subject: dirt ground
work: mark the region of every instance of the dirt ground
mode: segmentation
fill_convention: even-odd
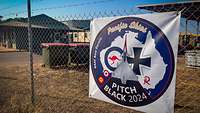
[[[0,113],[141,113],[136,111],[129,109],[117,106],[112,104],[89,98],[88,97],[88,73],[70,71],[66,69],[49,69],[41,66],[40,62],[35,62],[34,67],[35,83],[36,103],[35,108],[31,103],[30,77],[28,74],[28,64],[21,64],[22,61],[18,60],[20,62],[13,65],[2,63],[0,58]],[[178,57],[176,89],[175,108],[176,113],[200,113],[200,99],[199,95],[200,89],[200,69],[189,68],[185,66],[184,61],[184,57]],[[4,54],[9,54],[4,52],[0,54],[1,57],[3,53]],[[11,60],[7,59],[7,63]]]
[[[8,52],[15,52],[17,50],[15,49],[9,48],[5,48],[1,46],[0,47],[0,51],[1,53]]]

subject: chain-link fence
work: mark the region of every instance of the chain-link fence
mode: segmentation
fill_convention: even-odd
[[[90,31],[90,21],[96,18],[131,15],[138,14],[153,13],[155,12],[134,8],[136,9],[130,9],[110,11],[90,12],[79,14],[68,15],[57,17],[51,17],[45,14],[36,15],[31,17],[31,29],[33,60],[33,73],[35,86],[34,87],[35,93],[34,98],[36,107],[32,107],[29,97],[31,96],[31,91],[30,87],[31,83],[30,78],[26,76],[29,75],[30,71],[27,67],[29,67],[29,50],[28,23],[28,18],[19,18],[3,20],[0,24],[0,45],[1,51],[0,55],[1,67],[0,71],[1,73],[0,80],[2,81],[0,87],[2,90],[0,96],[0,105],[3,109],[0,110],[0,112],[38,112],[40,113],[47,112],[57,113],[66,112],[132,112],[137,113],[135,111],[91,99],[88,98],[89,53]],[[194,5],[181,5],[177,9],[173,5],[167,9],[163,6],[154,11],[158,12],[169,11],[182,11],[182,14],[189,15],[187,19],[183,18],[181,20],[181,25],[179,41],[179,53],[177,65],[177,74],[175,106],[175,112],[180,113],[198,113],[200,110],[198,93],[200,89],[199,83],[200,81],[200,70],[197,68],[187,68],[184,61],[184,53],[186,50],[199,49],[200,45],[199,24],[199,5],[196,6]]]

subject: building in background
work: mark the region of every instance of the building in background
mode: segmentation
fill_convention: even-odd
[[[182,48],[183,47],[188,45],[190,49],[200,49],[200,34],[189,33],[188,32],[186,36],[184,32],[181,32],[179,36],[179,44]]]
[[[73,42],[78,42],[80,43],[85,42],[89,43],[90,39],[90,20],[70,20],[66,21],[63,21],[63,23],[72,29],[77,29],[78,32],[67,32],[67,36],[71,38]]]
[[[86,36],[84,30],[85,32],[85,30],[69,26],[50,17],[44,14],[40,14],[42,15],[39,15],[31,17],[32,30],[33,46],[33,52],[39,54],[42,52],[41,43],[47,43],[56,42],[67,43],[71,42],[76,41],[75,37],[84,37],[80,39],[83,43],[82,39],[87,39],[80,34],[79,36],[79,32],[80,32]],[[14,19],[9,21],[5,21],[0,24],[0,42],[2,46],[9,48],[15,48],[18,50],[28,50],[28,27],[27,18],[23,19]],[[70,37],[71,35],[69,34],[73,34],[72,37]]]

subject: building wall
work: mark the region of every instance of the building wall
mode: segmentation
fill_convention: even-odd
[[[15,33],[14,32],[14,28],[6,27],[2,27],[1,25],[0,30],[0,45],[5,47],[8,48],[16,48],[16,45],[14,37]]]
[[[4,47],[15,48],[18,50],[28,51],[29,47],[28,38],[28,31],[26,27],[9,27],[1,26],[0,29],[0,41],[2,46],[5,45]],[[65,31],[61,30],[45,29],[41,28],[32,28],[32,32],[33,46],[33,52],[37,54],[42,54],[42,49],[40,45],[42,44],[40,43],[47,43],[54,42],[55,38],[55,33],[59,32],[63,32]]]
[[[72,38],[72,42],[76,42],[74,43],[78,42],[76,43],[81,42],[89,42],[90,40],[89,36],[89,32],[69,32],[68,35],[69,38]]]
[[[184,46],[185,46],[189,44],[195,47],[196,46],[198,46],[200,42],[200,35],[188,33],[188,34],[185,38],[185,34],[184,33],[180,33],[179,38],[179,45]]]

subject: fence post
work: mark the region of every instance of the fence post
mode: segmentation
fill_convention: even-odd
[[[186,17],[185,26],[186,24],[185,31],[184,44],[185,47],[187,44],[187,38],[188,26],[188,21]]]
[[[195,38],[195,47],[197,47],[197,44],[199,32],[199,21],[197,21],[197,27],[196,31],[197,29],[196,33],[197,31],[197,36]]]
[[[34,106],[35,104],[35,98],[34,83],[33,68],[33,54],[32,45],[33,47],[32,42],[33,42],[32,39],[31,23],[31,4],[30,0],[27,0],[27,4],[28,18],[28,33],[29,47],[29,68],[31,79],[31,101]]]

